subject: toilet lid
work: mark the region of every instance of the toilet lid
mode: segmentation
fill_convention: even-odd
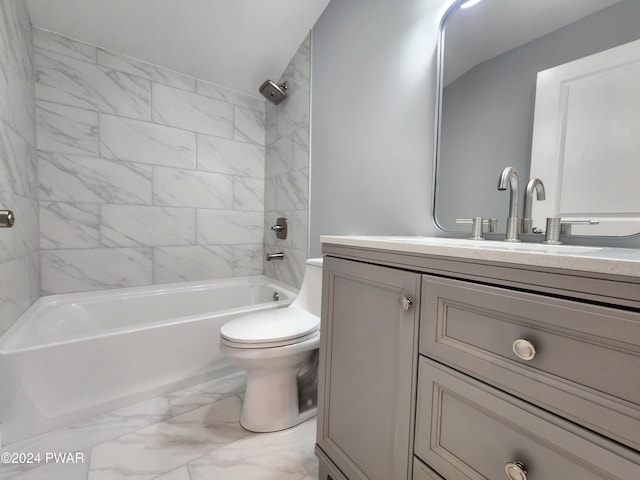
[[[258,344],[271,344],[275,342],[281,344],[287,341],[294,343],[303,337],[307,337],[319,329],[320,323],[319,317],[299,308],[290,307],[271,310],[264,312],[260,312],[236,318],[224,324],[220,330],[222,338],[235,343]]]

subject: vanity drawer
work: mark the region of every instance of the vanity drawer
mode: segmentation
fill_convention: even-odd
[[[419,458],[414,457],[413,472],[413,480],[443,480],[441,476],[440,476],[418,459]]]
[[[423,279],[420,339],[420,352],[515,395],[632,447],[640,451],[640,313],[460,281],[424,275]],[[517,339],[529,341],[537,351],[531,360],[523,360],[514,353],[513,346]]]
[[[610,479],[627,480],[640,478],[640,455],[513,397],[453,370],[422,357],[420,361],[416,422],[415,454],[435,469],[447,479],[453,480],[472,479],[505,479],[505,466],[509,463],[521,462],[529,480],[583,480]]]

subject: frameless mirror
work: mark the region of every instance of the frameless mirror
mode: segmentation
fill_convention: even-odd
[[[530,178],[539,177],[545,185],[546,199],[538,202],[533,194],[533,226],[544,229],[546,217],[580,218],[598,221],[598,225],[574,226],[572,233],[581,235],[622,236],[640,233],[640,46],[640,0],[499,0],[459,1],[449,9],[442,22],[439,52],[438,139],[436,157],[434,219],[443,230],[451,232],[470,232],[470,225],[456,223],[456,219],[478,217],[499,219],[497,232],[505,233],[509,194],[496,189],[500,172],[507,166],[514,166],[519,174],[519,219],[523,214],[525,185]]]

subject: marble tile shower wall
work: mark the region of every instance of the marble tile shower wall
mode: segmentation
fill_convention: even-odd
[[[30,19],[23,1],[16,0],[0,0],[0,209],[10,209],[16,214],[16,223],[12,229],[0,229],[0,336],[39,297],[38,220],[36,165],[35,102],[34,98],[33,51]]]
[[[309,170],[310,94],[310,71],[311,33],[303,42],[280,78],[279,83],[287,81],[288,87],[288,99],[277,106],[267,102],[266,111],[266,145],[265,240],[265,249],[269,252],[283,251],[286,258],[282,261],[265,262],[265,274],[299,288],[301,284],[308,252]],[[289,219],[289,235],[287,240],[278,240],[270,228],[281,215]]]
[[[257,274],[263,274],[265,141],[265,101],[238,93],[37,28],[33,30],[35,51],[37,139],[40,210],[41,287],[44,294]]]

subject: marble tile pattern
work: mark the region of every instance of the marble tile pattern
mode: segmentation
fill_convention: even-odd
[[[34,53],[29,16],[24,2],[19,0],[1,0],[0,5],[0,209],[10,209],[15,213],[16,223],[12,229],[0,229],[0,335],[10,327],[13,323],[39,296],[39,246],[38,193],[36,177],[36,119],[33,62]]]
[[[265,190],[265,101],[34,27],[33,31],[38,154],[31,160],[37,164],[39,202],[42,294],[46,294],[257,274],[263,274]],[[298,174],[285,185],[295,198],[300,179]],[[30,176],[17,183],[21,186],[34,181]],[[15,177],[13,164],[4,167]],[[287,204],[300,204],[292,198]]]
[[[266,153],[265,204],[265,252],[285,252],[285,258],[281,261],[264,262],[265,275],[299,288],[301,284],[308,252],[309,172],[310,92],[310,67],[311,33],[303,42],[280,78],[279,83],[287,81],[288,87],[288,99],[276,106],[267,102],[266,111]],[[286,217],[289,222],[289,234],[286,240],[277,239],[270,227],[275,224],[278,217]]]
[[[246,379],[245,373],[239,372],[143,402],[29,439],[5,446],[0,452],[21,453],[41,453],[44,459],[45,452],[67,452],[82,454],[83,462],[62,464],[49,463],[13,465],[0,465],[0,479],[28,480],[58,478],[81,480],[151,479],[176,480],[224,479],[251,480],[285,479],[290,480],[310,480],[318,477],[318,462],[313,453],[316,427],[315,419],[281,432],[257,434],[246,431],[238,424]]]

